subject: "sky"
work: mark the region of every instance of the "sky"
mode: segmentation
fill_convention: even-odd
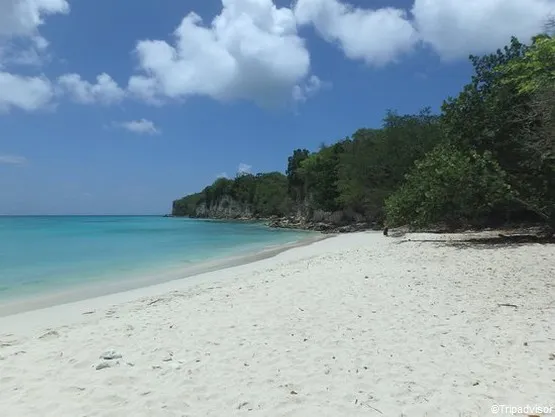
[[[168,214],[173,199],[200,190],[220,176],[234,177],[238,172],[285,171],[288,156],[297,148],[317,149],[321,143],[330,143],[346,137],[363,127],[379,127],[387,109],[412,114],[427,106],[438,112],[443,100],[458,93],[473,73],[467,56],[488,53],[508,43],[513,35],[526,42],[542,29],[546,19],[555,14],[555,0],[295,0],[136,0],[132,2],[105,0],[0,0],[0,214]]]

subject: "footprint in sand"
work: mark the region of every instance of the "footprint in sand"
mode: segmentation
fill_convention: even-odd
[[[40,335],[39,339],[44,340],[50,340],[55,339],[60,337],[59,333],[57,331],[53,330],[49,330],[41,336]]]

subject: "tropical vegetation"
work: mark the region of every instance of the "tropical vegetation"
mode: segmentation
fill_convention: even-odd
[[[254,217],[284,216],[299,212],[308,217],[316,210],[327,212],[347,211],[371,221],[390,226],[408,225],[420,227],[441,224],[452,227],[484,226],[515,221],[541,221],[555,229],[555,38],[547,34],[535,36],[527,46],[514,38],[507,46],[493,54],[470,57],[474,70],[473,76],[457,97],[450,97],[443,104],[440,114],[433,114],[428,108],[414,115],[401,115],[391,111],[386,114],[381,128],[363,128],[331,145],[323,145],[315,153],[305,149],[294,150],[288,159],[285,174],[278,172],[254,175],[240,175],[233,179],[220,178],[201,192],[174,201],[173,215],[196,216],[200,205],[209,206],[226,196],[249,207]]]

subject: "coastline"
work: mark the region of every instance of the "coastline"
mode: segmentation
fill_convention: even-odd
[[[160,267],[152,270],[147,274],[141,275],[133,275],[126,279],[120,280],[114,282],[102,281],[76,285],[62,290],[58,289],[36,295],[16,297],[12,300],[0,300],[0,318],[7,316],[53,307],[59,305],[72,303],[105,296],[137,290],[184,279],[190,279],[197,276],[224,269],[231,268],[259,261],[273,257],[285,251],[314,243],[327,238],[332,235],[315,234],[315,235],[290,243],[266,246],[260,250],[199,262],[187,267],[171,268]]]
[[[251,263],[140,289],[0,318],[0,355],[2,387],[11,395],[0,396],[0,408],[7,417],[90,415],[106,417],[125,415],[213,417],[229,415],[328,417],[343,415],[358,417],[377,415],[487,415],[494,404],[553,406],[553,334],[555,321],[554,298],[555,246],[532,244],[493,246],[461,244],[462,237],[421,234],[387,238],[377,231],[335,236]]]
[[[382,229],[382,226],[376,223],[372,223],[365,221],[343,221],[335,222],[324,220],[320,221],[310,220],[302,216],[285,216],[281,217],[275,216],[265,218],[244,216],[231,217],[221,216],[208,217],[182,216],[172,214],[163,216],[178,219],[190,219],[209,222],[224,222],[251,223],[262,224],[272,229],[278,229],[294,230],[310,232],[317,232],[325,234],[353,233],[367,231],[377,231]],[[334,213],[327,213],[327,217],[332,217]]]

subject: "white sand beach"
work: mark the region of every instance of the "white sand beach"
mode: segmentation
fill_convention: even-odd
[[[295,249],[261,261],[141,289],[0,318],[0,416],[4,417],[243,416],[341,417],[346,416],[489,416],[493,405],[534,406],[555,406],[555,245],[470,246],[418,241],[443,236],[409,235],[399,239],[372,232],[338,236]]]

